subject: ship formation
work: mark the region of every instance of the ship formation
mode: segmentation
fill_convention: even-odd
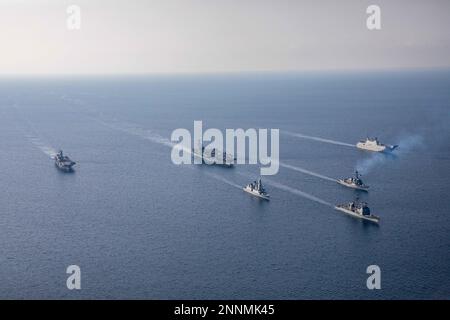
[[[356,218],[378,224],[381,218],[373,214],[372,214],[367,202],[360,202],[358,196],[356,200],[343,204],[338,204],[334,206],[334,209]],[[393,152],[399,145],[387,145],[380,143],[377,138],[371,139],[370,137],[365,140],[359,141],[355,146],[360,149],[375,152]],[[354,176],[348,178],[344,178],[336,180],[337,183],[348,188],[367,193],[369,190],[369,186],[365,184],[361,178],[362,175],[357,171],[355,171]],[[243,189],[244,191],[256,197],[266,200],[270,200],[270,196],[262,185],[261,179],[260,179],[247,185]]]
[[[215,148],[205,151],[205,146],[199,145],[198,149],[193,151],[193,156],[201,159],[202,163],[209,165],[216,165],[228,167],[232,167],[236,159],[230,155]],[[344,204],[337,204],[334,208],[353,217],[376,223],[380,221],[379,217],[372,214],[368,204],[364,202],[359,202],[357,197],[357,200]],[[397,145],[386,145],[379,142],[377,138],[373,139],[368,138],[364,141],[360,141],[356,145],[357,148],[374,152],[388,152],[392,151],[398,147]],[[361,178],[361,174],[356,170],[353,177],[345,178],[336,180],[337,184],[359,191],[368,192],[369,186],[364,183]],[[243,187],[243,191],[262,200],[270,200],[270,196],[263,185],[260,178]],[[73,171],[73,167],[76,163],[66,156],[61,149],[54,157],[56,167],[60,170],[66,172]]]

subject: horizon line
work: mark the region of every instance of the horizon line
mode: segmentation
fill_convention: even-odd
[[[158,76],[192,76],[225,75],[242,75],[265,74],[289,74],[312,73],[369,73],[392,72],[403,72],[426,71],[450,71],[450,66],[434,66],[432,67],[405,67],[383,68],[374,68],[360,69],[352,68],[318,69],[276,70],[241,70],[219,71],[207,71],[195,72],[191,71],[181,72],[140,72],[98,73],[12,73],[0,74],[0,78],[13,77],[21,78],[40,77],[52,77],[56,78],[61,77],[135,77]]]

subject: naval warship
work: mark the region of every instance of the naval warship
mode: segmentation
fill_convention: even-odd
[[[249,193],[253,195],[261,198],[266,200],[270,200],[270,195],[267,193],[262,185],[261,179],[257,180],[259,181],[255,181],[249,184],[245,187],[243,189],[244,191]]]
[[[370,210],[366,203],[362,202],[358,202],[358,200],[356,200],[346,204],[335,205],[335,209],[343,212],[354,217],[355,217],[373,222],[378,223],[380,219],[378,216],[372,215]]]
[[[217,163],[216,154],[221,152],[218,149],[214,148],[210,150],[208,156],[208,150],[206,153],[205,151],[205,147],[201,145],[200,145],[198,149],[197,150],[193,150],[194,156],[202,159],[203,163],[210,165],[218,165],[228,167],[233,167],[234,161],[235,159],[230,155],[225,152],[222,152],[222,163]]]
[[[73,161],[67,156],[63,155],[63,151],[62,150],[58,152],[54,158],[55,160],[55,166],[60,170],[68,172],[73,170],[73,168],[72,167],[77,163]]]
[[[358,171],[355,171],[355,176],[350,178],[342,179],[337,180],[338,183],[344,186],[358,190],[364,191],[368,192],[369,186],[364,184],[360,177],[361,176]]]
[[[374,139],[368,138],[367,137],[365,141],[363,140],[359,141],[356,145],[357,148],[370,151],[379,152],[388,152],[392,151],[398,147],[398,145],[387,145],[383,144],[378,141],[378,138],[375,137]]]

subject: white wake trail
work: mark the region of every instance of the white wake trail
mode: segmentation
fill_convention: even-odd
[[[150,130],[144,129],[135,125],[131,124],[124,125],[117,123],[113,124],[94,118],[95,120],[112,129],[127,133],[158,144],[172,148],[177,144],[164,137],[160,135],[155,133]],[[205,174],[217,180],[225,183],[231,186],[241,189],[241,186],[221,176],[210,172],[205,172]],[[194,154],[190,149],[182,148],[183,151],[192,155]],[[179,145],[177,148],[181,148]],[[193,166],[188,166],[191,168]]]
[[[327,206],[334,207],[332,204],[324,200],[307,193],[300,190],[271,180],[267,178],[264,178],[263,184],[269,185],[273,187],[293,194],[310,200]],[[246,177],[252,178],[251,174],[237,173],[239,174]]]
[[[333,182],[337,182],[335,181],[337,180],[330,177],[308,170],[295,166],[279,162],[281,163],[278,164],[282,167],[293,170],[299,172],[309,175],[317,177],[321,179]]]
[[[20,129],[26,138],[36,147],[45,154],[52,158],[56,157],[57,151],[47,143],[46,143],[41,139],[39,137],[35,132],[37,132],[33,128],[31,122],[21,115],[21,111],[18,107],[18,103],[13,103],[12,107],[16,113],[16,117],[21,119],[21,124]]]
[[[175,144],[168,139],[160,135],[155,133],[150,130],[144,129],[135,125],[131,124],[124,124],[108,122],[102,120],[94,117],[90,118],[94,120],[111,129],[127,133],[158,144],[166,146],[172,148]],[[189,150],[184,150],[187,151]]]
[[[111,124],[101,120],[100,121],[105,125],[111,128],[119,130],[123,132],[131,134],[139,137],[171,148],[175,146],[176,144],[168,139],[161,136],[149,130],[141,128],[132,124],[123,125],[117,124]],[[336,179],[331,178],[308,170],[298,167],[286,164],[279,162],[280,166],[289,169],[300,172],[320,178],[329,181],[336,182]],[[192,150],[187,149],[183,147],[183,151],[192,155],[193,154]],[[181,148],[179,145],[177,148]]]
[[[227,184],[231,186],[235,187],[239,189],[242,189],[242,186],[239,185],[221,176],[207,172],[205,172],[207,175],[211,177]]]
[[[327,143],[337,145],[345,146],[350,147],[355,147],[356,149],[356,145],[334,140],[322,138],[320,137],[311,136],[298,133],[291,132],[287,131],[284,131],[282,132],[290,136],[300,138],[312,140]]]
[[[45,143],[39,138],[35,136],[27,135],[26,137],[28,138],[30,142],[34,145],[45,154],[49,156],[50,158],[54,158],[56,156],[57,152],[54,148]]]
[[[143,138],[152,142],[167,146],[172,148],[175,144],[168,139],[163,137],[148,130],[132,125],[123,126],[117,123],[115,125],[96,118],[92,118],[95,120],[112,129],[117,130]],[[308,199],[315,202],[328,206],[333,207],[332,204],[300,190],[272,181],[265,179],[266,183],[274,187],[291,193]],[[231,186],[241,189],[242,187],[235,183],[221,176],[208,172],[207,175],[217,180],[225,183]],[[332,181],[336,181],[334,179],[313,173],[300,168],[288,165],[283,165],[288,168],[306,173],[311,173],[316,176]],[[187,152],[192,153],[192,150],[184,150]],[[239,174],[249,177],[250,175]]]
[[[291,193],[308,199],[315,202],[322,204],[327,206],[334,207],[332,204],[326,201],[307,193],[302,191],[298,189],[293,188],[283,184],[266,179],[265,180],[265,184],[270,185],[274,187]]]

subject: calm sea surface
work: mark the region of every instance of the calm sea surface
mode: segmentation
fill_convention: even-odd
[[[0,298],[131,298],[176,299],[309,299],[450,298],[450,72],[424,72],[362,73],[332,73],[80,78],[1,78],[0,88]],[[176,166],[170,160],[171,149],[164,143],[175,128],[193,129],[193,120],[203,120],[204,128],[280,128],[280,167],[278,175],[264,178],[273,200],[264,202],[243,192],[239,188],[259,176],[259,166],[243,165],[231,169],[202,166]],[[372,191],[360,196],[381,219],[379,226],[361,221],[333,210],[333,205],[353,200],[358,194],[330,180],[349,176],[358,168]],[[367,136],[377,136],[383,142],[400,145],[394,156],[374,155],[340,143],[354,144]],[[50,154],[61,148],[78,163],[73,174],[60,173],[53,165]],[[66,267],[73,264],[81,266],[82,290],[69,291],[66,287]],[[368,290],[366,268],[373,263],[381,268],[381,290]],[[293,134],[333,140],[325,142]]]

